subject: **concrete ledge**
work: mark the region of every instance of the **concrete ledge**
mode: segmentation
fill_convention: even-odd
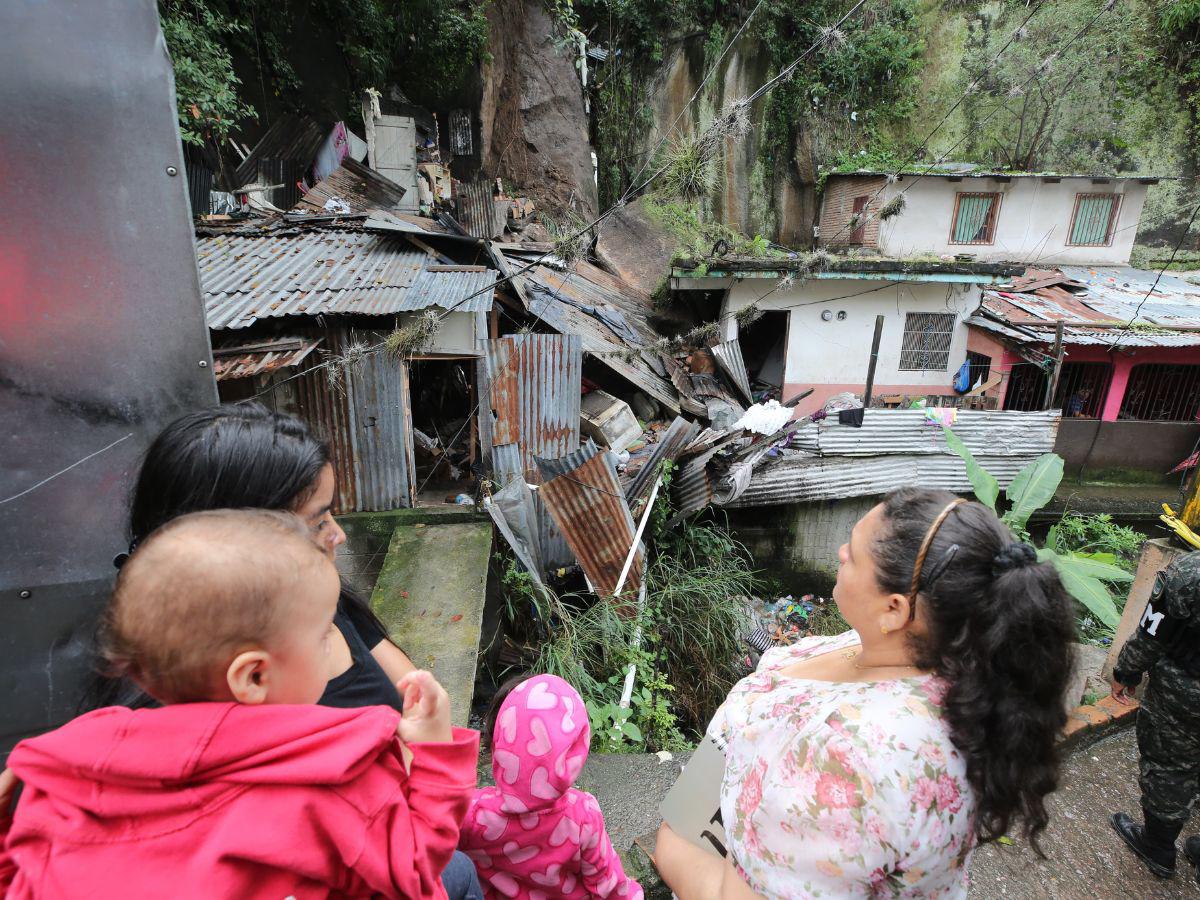
[[[1140,704],[1134,699],[1128,707],[1113,700],[1111,696],[1106,696],[1093,705],[1081,705],[1071,712],[1059,742],[1060,749],[1076,749],[1091,744],[1110,733],[1134,725]]]

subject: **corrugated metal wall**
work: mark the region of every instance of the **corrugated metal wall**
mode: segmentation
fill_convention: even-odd
[[[502,487],[515,477],[521,476],[531,483],[540,483],[535,457],[558,458],[578,449],[582,376],[582,339],[576,335],[518,334],[487,342],[487,363],[490,392],[492,456],[494,472]],[[543,562],[551,567],[569,564],[575,560],[553,520],[539,502]]]
[[[336,477],[334,512],[376,511],[413,506],[414,464],[407,365],[379,352],[355,363],[337,386],[330,382],[327,369],[314,369],[317,354],[310,355],[309,373],[298,379],[298,412],[330,445]],[[327,354],[341,354],[352,338],[345,327],[330,326],[325,333]]]

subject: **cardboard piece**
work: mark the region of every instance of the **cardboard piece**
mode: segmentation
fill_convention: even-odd
[[[660,814],[673,831],[712,854],[724,858],[727,854],[727,840],[720,812],[720,793],[725,765],[725,754],[712,737],[706,736],[694,752],[679,778],[668,793],[660,808]]]
[[[1186,551],[1178,548],[1166,539],[1155,539],[1147,542],[1143,547],[1136,574],[1112,645],[1110,649],[1101,674],[1105,681],[1109,681],[1121,650],[1137,628],[1144,613],[1157,575]]]

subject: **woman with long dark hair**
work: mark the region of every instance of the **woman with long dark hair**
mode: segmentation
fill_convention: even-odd
[[[132,494],[129,519],[130,551],[158,527],[185,513],[224,508],[255,508],[291,511],[307,524],[315,542],[332,558],[347,537],[331,514],[336,485],[328,447],[300,420],[250,402],[204,410],[183,416],[164,428],[147,450]],[[375,705],[403,706],[395,683],[415,667],[403,651],[388,639],[386,629],[365,600],[343,583],[331,635],[331,678],[319,704],[345,708]],[[112,705],[147,706],[156,702],[125,678],[111,678],[98,669],[85,696],[81,711]],[[482,897],[472,862],[457,851],[442,879],[451,898]]]
[[[860,520],[842,549],[834,600],[853,630],[835,638],[813,637],[763,655],[758,671],[735,686],[708,729],[727,752],[720,807],[731,853],[723,863],[662,826],[655,862],[678,897],[966,897],[968,860],[974,847],[1018,829],[1035,846],[1048,821],[1045,798],[1058,784],[1056,740],[1066,720],[1063,699],[1072,668],[1073,606],[1052,565],[1039,562],[1034,548],[1017,540],[988,507],[933,490],[905,489],[892,494]]]

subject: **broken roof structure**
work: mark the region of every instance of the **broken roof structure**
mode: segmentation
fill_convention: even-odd
[[[1127,267],[1098,268],[1078,266],[1064,266],[1054,270],[1030,270],[1012,282],[1011,289],[985,290],[982,307],[966,323],[996,334],[1018,345],[1048,345],[1054,342],[1058,322],[1063,322],[1064,344],[1108,346],[1119,340],[1120,345],[1130,347],[1200,347],[1200,286],[1177,276]]]
[[[501,250],[509,271],[513,273],[516,291],[527,311],[560,333],[580,335],[584,352],[638,387],[671,411],[703,415],[706,409],[694,396],[687,378],[676,360],[652,348],[661,337],[650,323],[652,304],[650,298],[620,279],[587,262],[577,261],[568,267],[551,257],[521,271],[543,253],[521,250],[518,245],[507,245]]]

